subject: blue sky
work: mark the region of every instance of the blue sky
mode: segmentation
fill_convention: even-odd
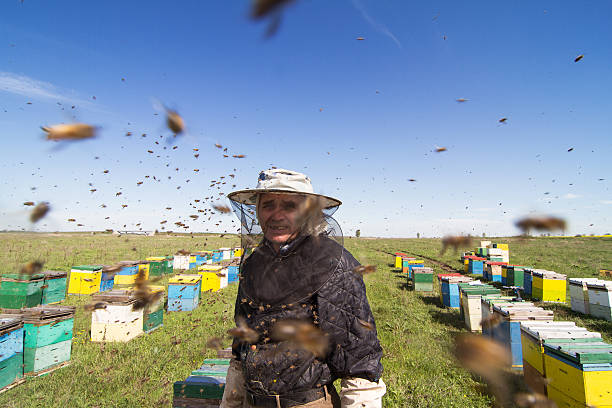
[[[284,10],[279,30],[271,39],[264,36],[268,23],[249,20],[249,1],[105,2],[14,0],[0,3],[0,129],[4,146],[0,153],[0,229],[57,230],[120,228],[158,229],[162,220],[186,222],[192,231],[222,231],[236,228],[231,215],[187,221],[197,208],[210,208],[209,201],[197,203],[193,199],[220,198],[236,188],[254,187],[259,170],[275,166],[306,172],[312,179],[316,190],[344,201],[336,216],[347,236],[360,227],[363,235],[406,237],[465,233],[499,235],[518,233],[513,222],[529,213],[550,214],[567,218],[571,233],[604,233],[612,231],[612,152],[610,115],[612,103],[611,3],[594,1],[482,2],[419,2],[358,0],[318,1],[298,0]],[[40,126],[75,121],[90,123],[100,127],[97,139],[62,146],[44,139]],[[187,123],[187,134],[169,144],[160,103],[179,111]],[[35,226],[29,223],[23,201],[50,201],[53,211]],[[208,186],[222,175],[229,181],[219,189]],[[215,142],[227,147],[231,158],[223,158]],[[231,154],[246,154],[244,159],[232,159]],[[435,147],[445,147],[449,150],[434,154]],[[82,228],[66,219],[75,218]]]

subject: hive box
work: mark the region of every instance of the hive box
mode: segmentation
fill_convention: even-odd
[[[222,253],[222,260],[230,260],[232,257],[232,249],[230,248],[221,248],[219,249]]]
[[[513,286],[524,287],[524,271],[525,267],[518,265],[506,265],[506,280],[505,284],[509,286]],[[504,283],[502,276],[502,284]]]
[[[171,274],[173,273],[173,269],[174,257],[172,256],[167,256],[165,257],[164,272],[163,272],[166,276],[167,274]]]
[[[191,311],[198,307],[201,289],[201,275],[195,275],[179,274],[169,279],[168,290],[168,311]]]
[[[212,261],[213,263],[220,262],[223,258],[223,252],[220,250],[215,250],[214,252],[213,250]]]
[[[553,321],[553,312],[528,304],[522,304],[519,302],[509,305],[505,304],[493,305],[493,314],[502,322],[499,325],[491,327],[492,338],[508,347],[512,355],[512,369],[523,369],[523,363],[521,333],[521,322],[526,321]]]
[[[450,308],[460,308],[460,302],[459,283],[464,283],[472,281],[473,279],[469,277],[456,274],[458,275],[444,276],[439,277],[441,284],[440,292],[441,294],[441,300],[443,305]]]
[[[466,271],[470,274],[479,275],[483,275],[484,261],[486,261],[486,258],[478,257],[470,257],[469,260],[468,267],[468,271]]]
[[[433,269],[426,267],[412,267],[413,281],[413,288],[415,291],[428,292],[433,292]]]
[[[23,320],[24,328],[23,352],[24,374],[34,376],[43,374],[65,365],[70,359],[73,334],[75,307],[61,306],[39,306],[32,308],[23,309],[14,312],[19,314]]]
[[[403,257],[402,260],[402,272],[408,274],[409,272],[409,261],[415,260],[417,258],[409,257]]]
[[[454,272],[456,273],[443,273],[437,274],[435,280],[434,279],[435,286],[435,290],[437,290],[439,294],[441,304],[442,302],[443,304],[443,298],[441,285],[441,281],[442,277],[451,276],[463,276],[462,274],[458,273]]]
[[[118,273],[114,276],[114,283],[118,285],[132,285],[135,283],[138,272],[138,261],[121,261],[122,266]]]
[[[591,315],[611,321],[612,319],[612,311],[611,307],[612,301],[612,282],[608,281],[599,280],[594,282],[587,282],[589,309]]]
[[[552,302],[565,303],[566,297],[566,275],[560,274],[550,271],[532,270],[532,298],[548,302]]]
[[[189,377],[183,381],[178,381],[173,384],[173,408],[214,407],[218,407],[223,396],[230,359],[205,359],[201,367],[193,371]]]
[[[67,272],[59,271],[44,271],[44,284],[42,287],[42,299],[41,304],[49,304],[58,303],[64,300],[66,296],[67,282]]]
[[[484,279],[489,281],[496,282],[501,282],[502,278],[502,266],[507,264],[503,262],[489,261],[485,261],[485,268],[483,274]]]
[[[497,304],[512,304],[512,302],[515,302],[514,297],[510,296],[501,296],[501,294],[493,294],[489,295],[481,295],[481,322],[482,330],[482,334],[486,336],[493,336],[490,329],[491,323],[484,325],[482,323],[485,322],[490,322],[493,315],[493,306]]]
[[[587,282],[595,282],[599,279],[595,278],[571,278],[568,279],[571,309],[571,310],[585,314],[590,314],[588,293]]]
[[[126,342],[143,334],[151,331],[163,325],[163,314],[164,296],[160,296],[157,301],[140,309],[133,309],[137,299],[134,289],[117,289],[108,292],[93,295],[93,302],[102,302],[106,304],[105,308],[97,309],[92,312],[91,333],[91,340],[97,342]],[[147,289],[152,293],[163,292],[165,288],[152,286]]]
[[[73,266],[70,273],[68,289],[68,293],[77,295],[90,294],[95,293],[100,291],[102,280],[102,273],[103,265],[82,265],[80,266]]]
[[[228,274],[227,269],[221,265],[202,265],[198,267],[198,272],[202,277],[201,290],[202,292],[209,291],[215,292],[227,286],[228,284]]]
[[[232,258],[241,258],[243,252],[242,248],[238,247],[235,247],[234,249],[233,247]]]
[[[547,388],[549,398],[557,403],[559,407],[580,406],[612,407],[612,345],[605,344],[596,346],[590,343],[549,343],[545,340],[544,345],[545,353],[544,357],[546,376],[550,382]]]
[[[24,332],[22,318],[18,315],[12,315],[0,314],[0,391],[11,386],[23,381],[23,344]]]
[[[222,267],[227,269],[228,284],[230,284],[238,281],[239,264],[240,260],[236,258],[222,261],[217,265],[221,265]]]
[[[410,259],[407,261],[408,265],[408,279],[413,279],[413,277],[412,272],[414,268],[419,268],[424,267],[424,261],[419,259]]]
[[[166,260],[165,256],[163,257],[148,257],[145,259],[149,264],[149,276],[155,277],[159,277],[163,275],[166,267]]]
[[[148,280],[150,271],[149,262],[145,260],[143,261],[138,261],[138,274],[141,274],[145,280]]]
[[[177,272],[185,271],[189,269],[189,255],[174,255],[173,269],[176,273]]]
[[[492,286],[480,283],[478,280],[473,282],[465,283],[459,283],[460,297],[460,315],[463,319],[468,330],[475,332],[479,332],[482,330],[481,323],[482,318],[481,303],[481,295],[500,294],[500,290]]]
[[[34,274],[30,275],[24,274],[3,274],[1,278],[0,287],[0,307],[10,309],[17,309],[25,307],[33,307],[41,304],[43,291],[44,279],[44,274]]]

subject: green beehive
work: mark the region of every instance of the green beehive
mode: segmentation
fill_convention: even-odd
[[[44,274],[38,274],[29,275],[25,274],[5,274],[1,277],[0,288],[0,307],[10,309],[19,309],[25,307],[34,307],[40,305],[42,300],[42,287],[44,284]]]
[[[227,371],[229,367],[229,359],[207,359],[199,369],[192,371],[191,375],[184,381],[178,381],[174,383],[173,390],[173,407],[197,407],[218,406],[223,396]]]
[[[172,274],[173,272],[173,256],[166,256],[165,267],[164,275],[165,274]]]
[[[433,269],[426,267],[415,267],[412,269],[413,277],[413,286],[415,291],[429,292],[433,292]]]
[[[66,296],[67,280],[67,272],[59,271],[44,271],[43,273],[45,276],[42,294],[42,304],[58,303],[64,300]]]
[[[149,265],[149,277],[158,277],[163,275],[166,268],[166,257],[147,257],[146,260]]]

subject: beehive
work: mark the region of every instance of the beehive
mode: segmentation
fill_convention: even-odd
[[[172,274],[173,272],[173,267],[174,257],[172,256],[166,256],[165,258],[164,271],[163,270],[164,275]]]
[[[102,278],[102,265],[83,265],[72,267],[69,278],[68,293],[79,295],[97,293],[100,289]]]
[[[240,247],[236,247],[232,249],[234,250],[233,251],[232,256],[234,258],[241,258],[243,252],[241,248]]]
[[[112,271],[113,268],[109,266],[103,266],[102,271],[99,291],[102,292],[110,290],[114,287],[114,278],[116,274],[114,271]]]
[[[217,264],[223,267],[227,269],[227,274],[228,284],[230,284],[238,281],[239,279],[238,275],[239,271],[239,265],[240,259],[234,258],[235,259],[221,261],[221,262]]]
[[[197,255],[195,255],[191,254],[189,257],[189,265],[188,269],[196,269],[198,265],[197,262]]]
[[[42,287],[42,299],[41,304],[49,304],[61,302],[65,299],[67,286],[67,272],[59,271],[44,271],[44,284]]]
[[[560,274],[550,271],[532,270],[532,297],[543,301],[552,302],[565,303],[566,297],[566,275]]]
[[[133,289],[116,289],[111,291],[94,295],[92,301],[96,303],[100,302],[106,304],[104,308],[96,309],[92,312],[91,335],[92,341],[103,342],[126,342],[143,334],[161,326],[163,322],[163,311],[164,297],[162,296],[155,302],[147,307],[136,310],[133,307],[137,300]],[[148,287],[153,292],[163,291],[164,287]]]
[[[114,283],[118,285],[133,285],[136,280],[138,273],[138,261],[122,261],[122,266],[118,273],[114,276]]]
[[[215,292],[227,286],[228,284],[228,275],[227,268],[225,268],[221,265],[201,265],[198,269],[198,274],[202,275],[201,292],[210,291]]]
[[[468,271],[466,271],[470,274],[478,275],[482,275],[483,273],[484,261],[486,261],[486,258],[478,257],[470,257],[469,260],[468,267]]]
[[[146,280],[150,279],[149,278],[150,269],[149,266],[149,262],[145,260],[143,261],[139,261],[138,264],[138,274],[139,274]]]
[[[533,279],[532,274],[533,270],[530,268],[525,268],[523,272],[524,276],[523,285],[524,291],[523,289],[524,294],[528,296],[532,296],[532,281]]]
[[[511,286],[524,287],[524,271],[525,267],[520,265],[507,265],[506,280],[506,285]]]
[[[612,281],[607,281],[600,280],[593,282],[587,282],[589,309],[591,315],[596,317],[603,318],[611,322],[612,319]]]
[[[484,240],[480,241],[480,247],[482,247],[487,248],[492,246],[492,241],[487,240]]]
[[[395,265],[394,265],[396,269],[401,269],[402,267],[402,256],[400,253],[396,253],[395,256]]]
[[[515,302],[515,298],[511,296],[503,296],[500,294],[492,294],[488,295],[481,295],[481,317],[482,334],[486,336],[493,336],[489,328],[490,324],[482,325],[482,321],[489,322],[493,315],[493,306],[497,304],[512,304],[512,302]]]
[[[61,306],[38,306],[38,307],[23,309],[19,312],[22,317],[24,325],[24,375],[39,375],[53,370],[63,365],[70,360],[73,334],[75,307]]]
[[[428,292],[433,292],[433,269],[426,267],[412,267],[413,279],[413,288],[415,291]]]
[[[221,248],[219,249],[222,253],[222,260],[230,260],[232,257],[232,249],[230,248]]]
[[[517,369],[522,369],[523,365],[521,334],[521,322],[526,321],[553,321],[553,312],[542,308],[536,307],[531,304],[524,304],[518,302],[514,304],[499,304],[493,306],[493,313],[501,321],[498,325],[491,327],[492,338],[507,346],[512,354],[512,368]]]
[[[454,276],[463,276],[462,274],[458,273],[454,272],[456,273],[443,273],[437,274],[435,279],[434,281],[435,285],[435,289],[439,294],[441,304],[442,302],[443,304],[443,300],[442,287],[441,280],[443,277]]]
[[[149,271],[149,277],[159,277],[164,274],[166,259],[165,257],[148,257],[144,260],[148,261]]]
[[[460,275],[458,276],[444,276],[440,277],[441,286],[440,290],[442,303],[446,307],[459,309],[460,305],[459,283],[464,283],[472,281],[473,279],[469,277]]]
[[[413,274],[412,272],[414,268],[420,268],[424,267],[424,261],[419,259],[411,259],[409,260],[408,261],[408,279],[413,279]]]
[[[588,291],[587,282],[595,282],[599,279],[595,278],[571,278],[568,279],[571,309],[571,310],[585,314],[590,314]]]
[[[202,275],[194,275],[178,274],[171,278],[170,279],[168,285],[168,311],[189,311],[193,310],[198,306],[200,296]]]
[[[174,272],[178,272],[185,271],[189,269],[189,260],[190,256],[188,255],[174,255],[173,270]]]
[[[34,274],[30,275],[24,274],[3,274],[1,278],[0,287],[0,308],[17,309],[24,307],[33,307],[41,304],[43,291],[44,279],[44,274]]]
[[[219,250],[214,250],[212,256],[212,263],[219,262],[223,259],[223,251]]]
[[[189,377],[183,381],[178,381],[173,384],[173,408],[215,407],[219,406],[223,396],[227,373],[229,367],[230,359],[208,359],[203,362],[200,368],[193,371]]]
[[[402,272],[408,274],[409,274],[409,262],[416,259],[417,258],[409,257],[403,257],[402,260]]]
[[[501,282],[502,278],[502,266],[506,264],[502,262],[489,261],[485,261],[485,267],[483,275],[484,275],[484,279],[489,281],[496,282]]]
[[[481,323],[482,316],[481,305],[481,295],[500,294],[500,290],[492,286],[475,282],[470,282],[468,283],[459,283],[460,295],[460,315],[462,316],[466,326],[471,332],[479,332],[482,330]]]
[[[612,350],[612,345],[606,345],[594,346],[590,343],[570,343],[562,344],[554,343],[550,344],[545,340],[544,345],[544,360],[546,376],[549,383],[547,389],[549,398],[556,402],[560,406],[585,406],[608,407],[612,406]]]
[[[23,353],[24,343],[23,345],[24,331],[21,315],[10,315],[2,314],[0,317],[0,391],[7,387],[22,381],[23,375]]]

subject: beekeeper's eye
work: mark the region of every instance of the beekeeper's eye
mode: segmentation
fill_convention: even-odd
[[[286,201],[284,202],[283,203],[283,209],[286,211],[291,211],[295,210],[296,206],[296,203],[292,201]]]

